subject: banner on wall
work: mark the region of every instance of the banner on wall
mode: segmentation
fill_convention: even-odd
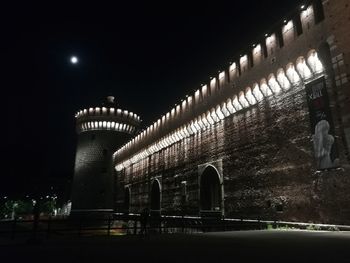
[[[325,169],[334,168],[339,166],[339,158],[336,141],[333,122],[329,102],[328,94],[326,88],[325,78],[321,77],[305,85],[311,125],[312,138],[316,163],[318,169]]]

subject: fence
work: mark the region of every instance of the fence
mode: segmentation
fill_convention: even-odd
[[[212,217],[168,216],[167,215],[151,216],[145,219],[139,214],[127,214],[115,213],[103,218],[74,217],[76,218],[51,218],[36,220],[10,220],[0,221],[0,237],[12,239],[20,237],[44,237],[46,238],[63,236],[114,235],[131,234],[135,235],[140,234],[155,233],[159,234],[164,233],[198,233],[214,231],[251,230],[274,228],[286,228],[309,229],[312,227],[316,230],[337,230],[350,231],[350,226],[340,225],[335,225],[315,224],[294,222],[239,219],[228,219]]]

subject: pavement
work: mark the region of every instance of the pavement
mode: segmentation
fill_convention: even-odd
[[[0,262],[107,262],[192,262],[210,262],[214,263],[225,262],[328,262],[350,262],[350,232],[334,231],[335,232],[321,231],[289,230],[259,230],[257,231],[237,231],[185,234],[152,234],[148,237],[128,235],[118,236],[64,237],[59,238],[41,239],[39,243],[30,243],[21,239],[0,243]]]

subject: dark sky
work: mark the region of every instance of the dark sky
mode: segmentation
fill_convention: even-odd
[[[140,115],[146,125],[167,111],[185,95],[200,87],[200,83],[208,81],[209,77],[219,70],[227,67],[228,63],[243,49],[251,45],[256,38],[263,35],[265,31],[301,2],[296,0],[210,1],[196,4],[184,3],[177,1],[163,1],[159,3],[147,1],[116,1],[114,6],[98,1],[91,5],[87,1],[76,4],[60,2],[48,6],[17,3],[13,6],[4,6],[1,16],[1,70],[2,110],[5,120],[2,124],[3,138],[2,164],[0,194],[29,193],[38,185],[58,184],[72,177],[76,142],[74,114],[78,109],[99,105],[106,95],[114,95],[120,107],[134,112]],[[69,57],[73,54],[79,57],[79,64],[74,66],[69,63]]]

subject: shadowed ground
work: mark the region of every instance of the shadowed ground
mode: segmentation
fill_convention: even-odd
[[[291,230],[287,231],[277,230],[268,230],[264,231],[249,231],[219,232],[187,235],[183,234],[174,234],[152,235],[148,238],[137,236],[103,236],[72,238],[56,238],[45,240],[39,245],[30,245],[18,240],[10,244],[4,244],[0,245],[1,258],[8,260],[0,262],[124,262],[209,262],[217,263],[222,262],[350,262],[350,232],[332,232]]]

